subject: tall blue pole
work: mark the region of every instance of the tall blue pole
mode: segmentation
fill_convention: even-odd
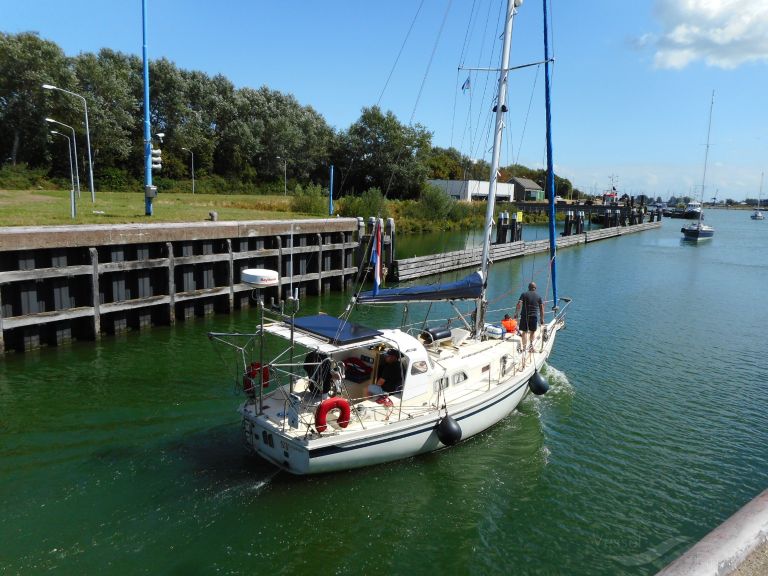
[[[143,48],[142,46],[143,64],[144,106],[144,141],[145,163],[145,216],[152,216],[153,210],[151,191],[152,183],[151,150],[152,146],[150,126],[149,89],[149,65],[147,53],[147,0],[142,0]]]
[[[333,215],[334,211],[333,202],[334,180],[334,167],[332,164],[330,167],[330,174],[329,197],[329,215]]]
[[[555,220],[555,182],[554,178],[551,124],[550,79],[548,36],[548,25],[547,0],[543,0],[544,35],[545,87],[546,129],[547,175],[546,187],[549,194],[549,229],[550,251],[550,260],[552,284],[553,308],[558,307],[557,277],[556,270],[556,243]]]

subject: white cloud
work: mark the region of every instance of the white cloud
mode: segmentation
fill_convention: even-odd
[[[701,59],[708,65],[724,68],[735,68],[744,63],[763,60],[768,61],[768,2],[764,0],[656,0],[655,15],[662,29],[655,39],[655,65],[660,68],[680,69]]]

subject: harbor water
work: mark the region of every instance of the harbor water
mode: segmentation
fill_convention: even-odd
[[[559,295],[573,298],[566,329],[560,333],[546,374],[552,387],[547,396],[527,398],[516,412],[491,429],[451,449],[387,465],[309,478],[295,478],[250,454],[241,439],[236,376],[206,335],[210,330],[252,330],[258,318],[255,309],[70,346],[4,357],[0,370],[0,574],[120,574],[510,574],[631,575],[654,574],[768,486],[768,423],[765,284],[768,279],[768,223],[750,220],[748,211],[707,211],[707,221],[717,229],[713,240],[691,245],[680,242],[682,220],[664,220],[662,228],[559,251]],[[512,304],[531,277],[547,289],[547,256],[495,263],[490,281],[491,319],[500,319],[506,295]],[[467,239],[453,234],[450,239],[400,239],[400,255],[457,249]],[[303,312],[340,313],[349,295],[334,294],[303,301]],[[399,323],[402,311],[394,307],[363,311],[353,317],[362,324]]]

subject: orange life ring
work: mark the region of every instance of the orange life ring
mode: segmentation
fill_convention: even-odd
[[[318,433],[324,432],[327,428],[327,416],[330,410],[337,408],[342,412],[338,421],[340,428],[346,428],[350,422],[351,410],[350,405],[346,399],[338,397],[329,398],[321,402],[316,412],[315,419],[315,427]]]
[[[243,378],[243,390],[248,396],[252,396],[255,394],[254,387],[254,380],[259,376],[259,372],[261,372],[261,381],[263,387],[268,387],[270,378],[269,369],[268,365],[263,366],[258,362],[252,362],[248,367]]]

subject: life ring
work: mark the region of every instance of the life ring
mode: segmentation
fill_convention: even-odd
[[[333,397],[322,401],[318,407],[315,416],[315,427],[318,433],[324,432],[327,428],[327,415],[332,410],[338,408],[341,412],[338,422],[339,427],[346,428],[350,422],[351,410],[349,402],[343,398],[339,397]]]
[[[259,362],[252,362],[248,367],[243,378],[243,389],[246,395],[253,397],[255,395],[254,384],[254,380],[259,376],[259,372],[261,372],[261,381],[264,388],[268,387],[270,378],[269,369],[267,365],[262,366]]]

